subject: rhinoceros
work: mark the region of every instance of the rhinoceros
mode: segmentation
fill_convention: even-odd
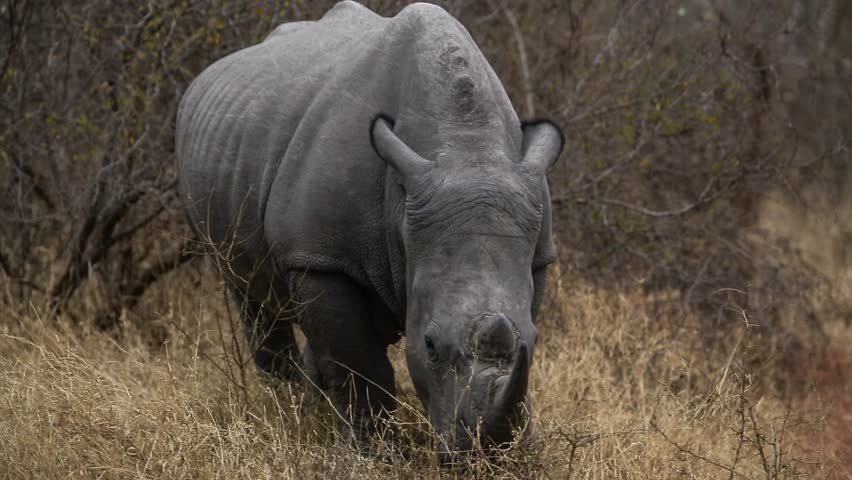
[[[547,119],[521,123],[500,81],[465,28],[441,7],[420,3],[408,6],[391,18],[382,17],[354,2],[343,0],[317,21],[285,23],[263,41],[216,61],[195,79],[179,103],[176,144],[180,196],[195,233],[211,245],[232,290],[240,301],[259,369],[282,378],[297,378],[297,370],[329,394],[357,442],[367,441],[380,419],[396,410],[394,372],[386,350],[405,335],[407,370],[434,429],[441,436],[445,456],[470,448],[476,440],[495,447],[514,440],[529,418],[528,380],[537,338],[536,316],[545,286],[546,268],[556,257],[551,230],[550,197],[545,175],[563,149],[562,131]],[[307,340],[300,355],[292,325],[297,324]]]

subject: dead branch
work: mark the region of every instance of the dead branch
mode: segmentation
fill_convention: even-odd
[[[651,419],[650,424],[651,428],[665,440],[669,444],[682,453],[685,454],[714,466],[727,472],[733,477],[747,479],[750,478],[736,471],[736,469],[728,465],[726,465],[698,453],[676,442],[672,439],[659,427],[654,419]]]
[[[705,203],[714,196],[708,194],[716,178],[711,178],[707,183],[696,201],[677,209],[663,211],[650,209],[618,200],[605,198],[601,200],[601,203],[618,206],[650,216],[655,217],[666,217],[682,215],[692,210]]]
[[[534,117],[536,112],[534,92],[532,83],[526,44],[516,16],[504,3],[501,8],[512,30],[518,52],[520,66],[521,68],[522,80],[525,102],[525,115],[529,118]]]

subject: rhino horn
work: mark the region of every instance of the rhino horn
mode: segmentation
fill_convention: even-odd
[[[525,399],[529,380],[530,362],[527,347],[523,341],[519,347],[517,354],[517,358],[513,367],[511,373],[496,380],[498,387],[495,393],[493,401],[491,414],[498,422],[513,421],[517,418],[519,411],[519,406]]]

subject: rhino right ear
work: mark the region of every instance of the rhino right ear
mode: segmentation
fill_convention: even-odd
[[[523,141],[522,154],[524,163],[532,165],[535,169],[544,174],[558,159],[565,143],[564,135],[559,127],[549,120],[540,119],[522,122]]]
[[[387,163],[393,167],[405,178],[410,178],[424,173],[430,169],[432,163],[412,150],[399,139],[393,131],[395,122],[388,115],[378,114],[371,123],[370,132],[371,144],[378,155]]]

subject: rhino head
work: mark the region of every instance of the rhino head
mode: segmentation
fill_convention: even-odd
[[[521,151],[512,153],[488,143],[466,142],[459,138],[430,159],[421,156],[395,134],[392,120],[380,116],[372,123],[371,136],[376,153],[395,170],[405,197],[398,234],[405,261],[407,362],[410,376],[432,424],[442,438],[443,459],[452,459],[457,452],[470,450],[476,439],[485,447],[495,447],[513,441],[513,432],[526,424],[530,407],[527,392],[530,369],[537,336],[533,315],[535,299],[532,265],[542,229],[551,227],[545,173],[559,155],[563,142],[560,130],[549,121],[524,125]]]

